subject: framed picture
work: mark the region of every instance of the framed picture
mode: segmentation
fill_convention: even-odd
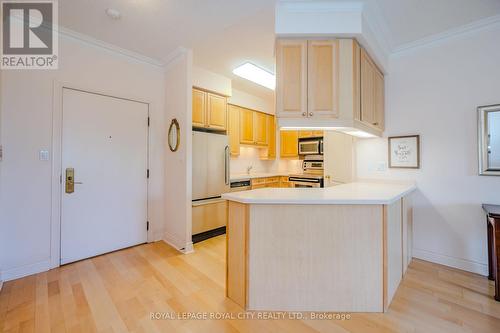
[[[420,139],[419,135],[412,135],[408,136],[404,136],[388,137],[388,148],[389,168],[412,168],[416,169],[420,168]]]

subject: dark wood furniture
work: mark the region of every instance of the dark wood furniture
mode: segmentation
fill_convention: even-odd
[[[488,250],[488,279],[495,280],[495,300],[500,301],[500,205],[495,205],[483,204],[483,208],[487,215],[487,228]]]

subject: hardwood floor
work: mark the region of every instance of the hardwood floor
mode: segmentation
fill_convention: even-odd
[[[225,297],[225,236],[220,236],[195,245],[195,253],[182,255],[164,243],[160,242],[134,247],[61,267],[57,269],[5,283],[0,295],[0,332],[211,332],[455,332],[500,332],[500,302],[493,301],[494,288],[492,282],[481,276],[418,260],[413,260],[386,314],[350,314],[350,319],[341,320],[287,319],[274,320],[254,319],[197,320],[193,319],[151,319],[152,313],[157,316],[176,315],[180,313],[206,315],[227,313],[236,316],[245,314],[240,307]]]

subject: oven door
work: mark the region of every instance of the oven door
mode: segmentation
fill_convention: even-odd
[[[298,147],[299,155],[316,155],[323,154],[322,144],[322,140],[315,139],[317,140],[299,140]]]
[[[306,178],[289,177],[289,182],[291,183],[292,187],[299,188],[318,188],[322,187],[322,182],[320,179]]]

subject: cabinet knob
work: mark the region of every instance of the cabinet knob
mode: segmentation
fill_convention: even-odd
[[[305,117],[307,114],[306,112],[303,112],[302,115],[303,116]]]
[[[309,112],[309,116],[313,116],[313,112]]]
[[[373,125],[378,126],[379,124],[380,123],[377,122],[373,123]]]

